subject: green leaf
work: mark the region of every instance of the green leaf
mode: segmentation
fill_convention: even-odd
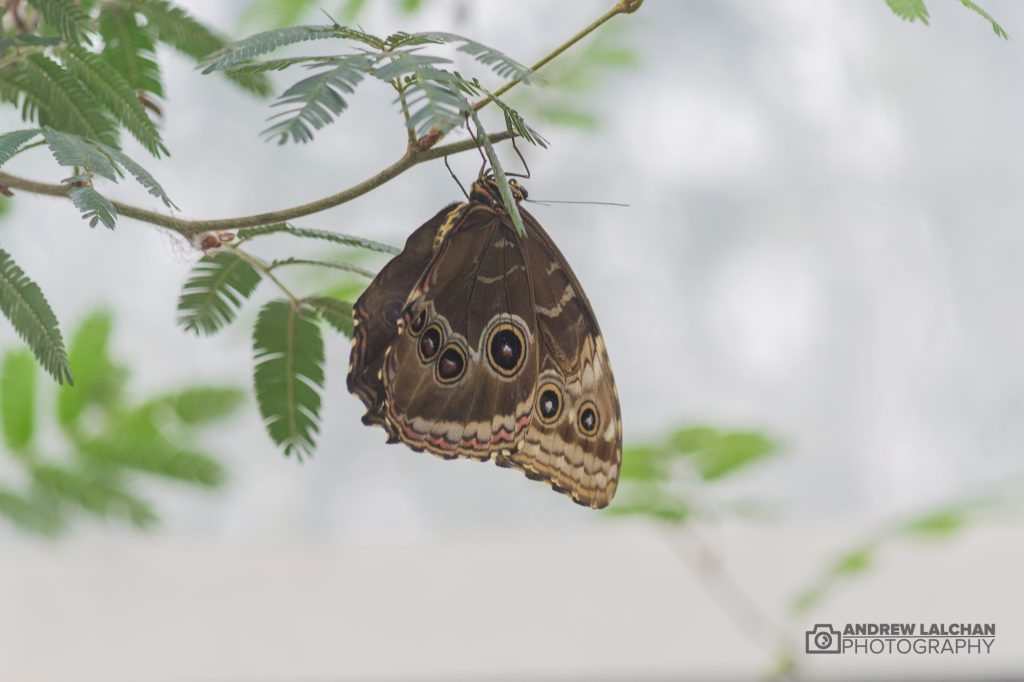
[[[50,465],[37,465],[32,468],[33,479],[36,483],[44,487],[65,501],[69,501],[103,518],[117,517],[126,519],[135,525],[142,528],[152,526],[158,519],[152,508],[148,503],[114,484],[105,477],[96,473],[74,471]]]
[[[829,574],[836,577],[844,576],[843,577],[861,574],[870,569],[873,563],[874,557],[874,546],[867,546],[852,550],[839,556],[832,565],[829,570]]]
[[[100,32],[104,42],[104,47],[101,57],[117,70],[135,91],[149,93],[159,97],[163,96],[160,68],[156,58],[154,42],[148,31],[139,24],[134,12],[112,4],[103,4],[100,13]]]
[[[921,21],[924,25],[929,25],[929,14],[926,6],[923,0],[885,0],[889,7],[896,15],[903,19],[911,22],[916,21]]]
[[[508,132],[517,134],[528,142],[546,149],[548,145],[547,140],[535,130],[526,123],[519,112],[512,108],[492,93],[477,84],[481,91],[489,97],[499,109],[503,112]]]
[[[12,452],[24,453],[32,441],[35,429],[36,387],[36,366],[32,357],[26,350],[7,351],[4,356],[0,373],[0,423],[2,423],[4,440]]]
[[[963,528],[967,520],[964,508],[950,508],[937,511],[912,520],[903,525],[901,529],[904,533],[921,536],[946,537],[951,535]]]
[[[405,98],[409,116],[409,124],[419,137],[425,135],[433,129],[446,132],[462,124],[466,115],[470,113],[471,107],[464,94],[464,90],[475,91],[474,86],[453,73],[437,67],[452,61],[442,57],[414,53],[410,51],[396,51],[386,54],[390,61],[374,70],[373,75],[384,82],[402,81],[405,85]]]
[[[216,51],[225,47],[226,41],[211,29],[195,19],[181,8],[165,0],[120,0],[121,4],[144,15],[151,30],[155,31],[159,40],[198,61]],[[268,80],[261,74],[227,74],[229,78],[241,87],[260,96],[268,96],[272,91]]]
[[[285,46],[307,41],[337,38],[338,34],[331,26],[294,26],[258,33],[228,45],[205,56],[197,66],[206,74],[216,71],[226,70],[262,55],[267,54]]]
[[[4,164],[20,151],[22,147],[39,134],[40,130],[19,130],[0,135],[0,165]]]
[[[326,322],[337,331],[349,338],[353,337],[354,329],[351,303],[327,297],[313,297],[304,301],[315,308],[319,315],[320,319]]]
[[[466,37],[452,33],[444,32],[424,32],[408,35],[405,41],[398,39],[397,45],[409,44],[408,38],[440,43],[462,43],[457,49],[461,52],[471,55],[474,59],[490,68],[501,78],[529,83],[535,78],[532,70],[498,50]]]
[[[47,145],[56,160],[61,166],[81,168],[90,174],[95,174],[116,182],[120,176],[120,171],[110,156],[88,140],[77,135],[65,133],[49,128],[44,128],[42,132]]]
[[[750,465],[775,451],[777,445],[762,434],[754,432],[734,432],[725,434],[709,445],[706,449],[695,456],[694,462],[698,472],[705,482],[716,480]]]
[[[68,71],[91,91],[111,114],[155,157],[169,153],[162,141],[158,130],[140,102],[136,91],[117,69],[98,55],[78,47],[71,46],[66,50],[64,58]]]
[[[714,428],[703,426],[687,427],[676,431],[670,438],[670,442],[677,452],[684,453],[698,452],[708,447],[717,441],[720,437],[720,433]]]
[[[246,240],[265,235],[284,233],[297,237],[322,240],[362,249],[395,255],[400,254],[400,249],[387,244],[345,234],[316,229],[300,228],[285,223],[276,224],[238,230],[237,235],[240,240]]]
[[[162,187],[148,171],[128,156],[119,150],[105,145],[97,145],[132,175],[141,186],[147,190],[149,194],[159,199],[169,208],[178,208],[171,200]]]
[[[221,251],[212,256],[205,257],[196,264],[189,279],[185,284],[178,305],[178,322],[185,330],[208,335],[218,331],[234,319],[244,300],[250,296],[260,282],[260,274],[254,267],[237,255],[228,251]]]
[[[298,65],[319,65],[331,63],[336,58],[327,56],[298,56],[294,57],[259,61],[259,60],[237,63],[225,68],[225,71],[233,73],[264,73],[272,71],[280,71]]]
[[[314,312],[285,301],[274,301],[265,305],[260,312],[255,325],[253,339],[256,365],[254,376],[255,391],[261,414],[269,434],[276,444],[283,446],[286,456],[294,452],[299,456],[312,453],[319,430],[320,394],[324,384],[324,345]]]
[[[118,213],[116,208],[113,204],[90,185],[75,186],[67,192],[69,197],[82,214],[83,218],[89,221],[90,227],[94,227],[101,222],[109,229],[114,230]]]
[[[170,407],[177,419],[186,425],[199,425],[221,420],[235,413],[245,400],[246,394],[238,389],[212,386],[201,386],[191,388],[159,398],[155,402]]]
[[[55,536],[62,530],[64,523],[60,516],[47,506],[9,490],[0,489],[0,515],[3,515],[20,527],[26,530],[46,536]]]
[[[84,42],[89,43],[90,21],[89,17],[74,0],[30,0],[30,4],[38,11],[48,25],[54,27],[59,35],[66,41],[74,45]]]
[[[269,120],[282,119],[262,132],[269,139],[276,138],[279,144],[285,144],[290,137],[297,144],[312,141],[314,130],[318,130],[329,124],[348,107],[348,103],[344,95],[353,93],[355,88],[375,65],[375,58],[367,55],[358,54],[337,58],[326,64],[315,63],[311,66],[323,70],[294,84],[281,95],[273,106],[288,108],[274,116]]]
[[[627,515],[636,516],[642,516],[671,523],[683,523],[691,517],[692,510],[680,496],[668,494],[655,485],[651,484],[637,484],[631,487],[631,493],[607,508],[606,514],[623,516]]]
[[[974,12],[989,22],[994,32],[997,36],[1008,40],[1010,35],[997,23],[995,19],[982,8],[971,0],[960,0],[961,4],[965,7]]]
[[[109,343],[112,327],[112,317],[106,312],[94,312],[84,319],[75,331],[69,346],[70,363],[75,368],[76,382],[74,388],[64,387],[58,392],[57,403],[58,421],[67,432],[74,434],[77,429],[77,422],[87,406],[96,405],[113,408],[119,404],[123,385],[127,376],[126,370],[114,364],[110,356]]]
[[[206,454],[188,449],[173,443],[164,436],[154,422],[151,409],[145,408],[127,414],[116,423],[110,432],[81,444],[82,454],[92,462],[138,470],[208,487],[218,487],[224,482],[226,475],[221,464]]]
[[[526,233],[516,200],[511,193],[508,182],[494,148],[475,110],[471,109],[469,111],[477,130],[477,140],[482,144],[489,162],[506,209],[520,237],[525,237]]]
[[[59,382],[73,383],[72,376],[56,316],[36,283],[29,279],[6,251],[0,250],[0,309],[11,323],[15,330],[28,345],[41,366]]]
[[[117,127],[93,95],[73,76],[59,64],[43,54],[33,54],[24,60],[0,69],[0,84],[17,90],[23,118],[37,121],[43,126],[104,142],[113,146],[117,145]]]
[[[628,447],[623,451],[620,475],[623,481],[629,480],[636,481],[660,481],[666,479],[668,475],[667,466],[667,459],[670,453],[663,447],[646,445]]]

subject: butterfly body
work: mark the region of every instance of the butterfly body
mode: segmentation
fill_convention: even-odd
[[[347,387],[368,407],[363,422],[384,427],[390,440],[446,458],[468,458],[522,470],[529,478],[543,480],[585,506],[605,507],[615,493],[621,459],[621,424],[618,399],[603,339],[582,288],[553,241],[530,214],[521,209],[526,235],[520,237],[503,206],[495,181],[488,177],[474,183],[469,202],[448,206],[411,234],[403,251],[385,266],[354,306],[355,335]],[[518,201],[527,191],[514,182],[509,185]]]

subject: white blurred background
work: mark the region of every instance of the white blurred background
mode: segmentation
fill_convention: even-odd
[[[808,615],[788,616],[787,604],[840,551],[890,520],[1020,475],[1024,422],[1024,270],[1021,56],[1019,42],[998,40],[986,22],[951,0],[931,0],[931,27],[902,22],[881,1],[649,2],[607,26],[640,57],[636,68],[609,71],[579,101],[601,121],[593,132],[533,121],[552,146],[529,152],[532,198],[627,202],[629,209],[571,204],[531,208],[563,250],[586,288],[604,332],[618,383],[627,446],[689,423],[762,430],[781,443],[780,455],[708,491],[709,507],[753,500],[762,513],[697,530],[796,648],[796,672],[808,678],[1006,677],[1024,674],[1024,535],[1011,512],[942,544],[900,546]],[[280,454],[264,433],[254,404],[206,443],[228,466],[229,484],[214,494],[164,485],[145,490],[161,513],[162,525],[148,534],[84,519],[58,541],[39,540],[0,523],[0,680],[641,679],[750,679],[770,668],[775,653],[758,635],[749,638],[698,568],[689,531],[598,515],[514,473],[466,462],[448,463],[384,443],[383,431],[360,426],[361,404],[343,388],[349,344],[330,336],[322,438],[316,456],[301,464]],[[102,305],[116,314],[115,350],[135,374],[130,388],[141,394],[199,380],[246,386],[251,372],[251,303],[238,323],[213,339],[188,336],[175,325],[175,302],[195,256],[151,227],[123,219],[115,232],[89,230],[67,203],[20,193],[0,230],[2,242],[47,293],[67,332],[86,311]],[[375,82],[361,85],[348,112],[307,146],[259,142],[268,106],[162,52],[166,66],[166,141],[174,156],[148,165],[187,217],[230,217],[296,205],[352,185],[400,156],[405,140],[389,92]],[[374,0],[359,19],[368,31],[452,29],[530,63],[602,12],[611,1],[428,3],[412,16]],[[803,631],[817,621],[996,621],[1001,637],[990,657],[866,657],[824,661],[803,655]],[[401,244],[412,229],[461,194],[439,162],[421,165],[361,199],[295,223]],[[226,33],[256,32],[264,26],[239,23],[247,0],[179,3]],[[1013,36],[1024,35],[1024,4],[989,0],[983,4]],[[11,173],[59,181],[44,151],[19,157]],[[158,201],[124,184],[110,195],[159,210]],[[265,248],[321,255],[324,247],[277,239]],[[475,175],[479,158],[470,153],[452,161],[465,182]],[[4,111],[5,130],[21,125],[12,111]],[[14,332],[0,324],[0,341],[14,344]],[[265,284],[255,301],[275,296]],[[276,73],[278,87],[297,77]]]

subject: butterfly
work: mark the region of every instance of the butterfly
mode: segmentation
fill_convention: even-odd
[[[446,459],[467,458],[522,470],[528,478],[545,481],[581,505],[604,508],[615,495],[621,462],[622,434],[619,401],[604,341],[587,297],[561,252],[535,218],[520,207],[525,236],[520,236],[504,206],[496,180],[488,173],[474,183],[466,201],[446,207],[410,235],[403,251],[384,266],[353,307],[354,332],[347,386],[367,407],[362,423],[384,427],[389,443],[400,442],[417,451],[427,451]],[[527,198],[527,190],[514,179],[508,185],[517,203]]]

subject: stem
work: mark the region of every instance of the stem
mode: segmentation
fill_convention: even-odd
[[[260,259],[237,247],[233,247],[232,251],[256,268],[278,287],[290,300],[293,306],[298,307],[301,303],[300,299],[278,278],[272,272],[274,265],[266,263]]]
[[[270,263],[268,267],[272,270],[287,265],[309,265],[336,269],[360,275],[372,279],[375,277],[375,273],[361,267],[347,263],[325,261],[321,260],[297,258],[285,258],[287,259],[276,260]]]
[[[682,559],[686,561],[704,583],[719,606],[750,641],[763,646],[771,655],[783,652],[788,656],[791,649],[790,636],[761,610],[759,606],[738,581],[727,571],[723,559],[701,537],[691,521],[684,529],[688,531],[695,551],[694,555],[683,553],[672,535],[666,533],[667,543]],[[779,672],[779,678],[791,680],[797,679],[796,670],[788,669]]]
[[[476,141],[471,139],[423,151],[414,150],[406,153],[399,160],[367,179],[335,194],[304,204],[276,211],[233,218],[198,220],[184,219],[117,201],[110,202],[117,208],[120,215],[166,228],[188,237],[207,231],[230,230],[247,227],[253,227],[291,220],[323,211],[350,201],[382,185],[415,165],[438,158],[476,149]],[[39,182],[0,172],[0,186],[48,196],[67,197],[70,186]],[[491,142],[499,142],[512,137],[507,131],[489,135]]]
[[[530,67],[532,72],[538,71],[582,39],[618,14],[635,12],[644,0],[621,0],[610,9],[576,34],[550,52]],[[473,104],[473,108],[478,111],[492,101],[494,97],[499,97],[521,83],[523,79],[514,79],[500,87],[491,95],[484,98]]]

